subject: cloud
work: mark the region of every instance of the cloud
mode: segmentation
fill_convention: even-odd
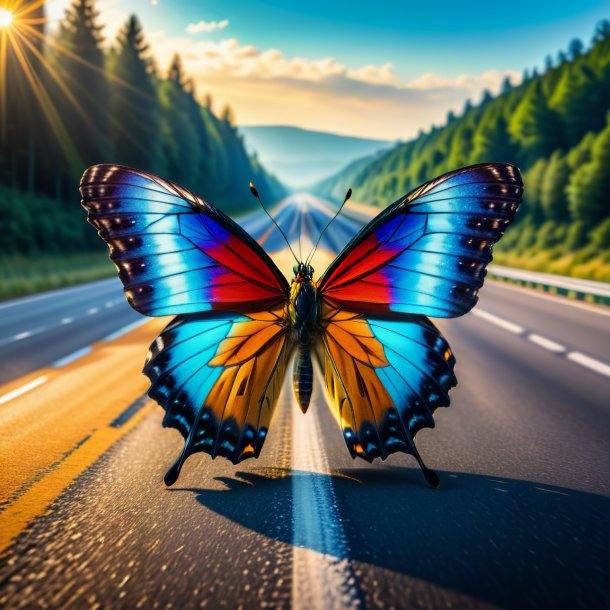
[[[229,19],[224,19],[219,21],[206,21],[202,20],[197,23],[192,23],[188,25],[186,29],[187,33],[192,34],[196,34],[204,32],[210,32],[219,29],[221,30],[226,28],[229,24]]]
[[[260,49],[231,38],[216,41],[156,36],[151,44],[162,65],[167,65],[175,49],[180,49],[187,71],[193,78],[199,93],[211,92],[217,111],[226,102],[232,106],[239,124],[288,124],[303,127],[371,137],[393,139],[414,137],[419,130],[444,121],[448,111],[459,112],[467,99],[477,101],[484,89],[498,92],[506,74],[516,83],[520,77],[516,72],[487,71],[481,74],[463,74],[451,77],[427,74],[411,81],[403,81],[396,75],[394,66],[390,63],[357,67],[348,66],[331,57],[320,58],[288,57],[279,49]]]

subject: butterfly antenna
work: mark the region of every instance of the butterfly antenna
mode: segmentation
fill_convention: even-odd
[[[263,203],[261,199],[257,190],[250,181],[249,187],[252,194],[259,202],[261,206],[267,215],[273,223],[277,228],[283,237],[298,265],[300,262],[293,250],[287,237],[279,225],[276,221],[271,215]]]
[[[306,264],[308,264],[312,258],[325,232],[333,221],[334,221],[341,211],[346,203],[351,197],[353,189],[349,188],[346,193],[345,197],[341,205],[335,214],[328,222],[325,226],[320,234],[318,239],[311,253],[307,258]]]

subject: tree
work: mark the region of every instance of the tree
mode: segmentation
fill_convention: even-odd
[[[112,115],[116,121],[112,126],[112,132],[116,162],[157,173],[164,173],[165,166],[161,143],[161,110],[156,90],[153,81],[148,52],[149,48],[145,41],[141,26],[136,16],[132,15],[119,33],[113,71],[116,78],[113,88]]]
[[[60,27],[58,42],[63,51],[55,53],[55,61],[65,84],[72,94],[69,98],[63,91],[57,101],[68,136],[75,146],[78,152],[82,169],[88,165],[111,160],[112,155],[109,135],[109,125],[110,89],[105,70],[105,58],[102,48],[102,27],[97,22],[99,14],[94,6],[94,0],[74,0],[66,12]]]
[[[570,176],[570,168],[565,158],[560,151],[555,151],[549,160],[541,180],[540,189],[540,204],[545,217],[559,223],[566,223],[569,217],[567,191],[566,191]]]
[[[189,116],[189,99],[190,94],[185,91],[186,77],[184,73],[180,56],[176,54],[172,59],[168,73],[168,79],[160,85],[160,99],[163,111],[162,127],[163,131],[164,153],[167,160],[169,176],[177,182],[189,188],[197,190],[200,164],[202,152],[196,138],[193,135],[193,124]]]
[[[581,56],[583,52],[584,46],[581,40],[575,37],[570,43],[568,47],[568,57],[573,60],[577,59]]]
[[[592,158],[590,162],[583,165],[572,174],[568,188],[569,207],[573,217],[582,220],[589,229],[593,228],[601,221],[610,216],[610,201],[608,197],[608,185],[610,181],[610,114],[607,127],[596,137],[592,150]]]
[[[600,80],[587,65],[571,64],[563,68],[561,77],[549,102],[549,106],[556,111],[563,122],[568,144],[575,145],[588,131],[601,129],[604,124],[604,110],[609,101],[601,99],[601,87]]]
[[[235,124],[235,121],[233,112],[230,106],[226,104],[223,109],[221,113],[221,120],[229,126],[234,128]]]
[[[507,121],[501,113],[501,109],[498,105],[490,108],[484,113],[474,134],[472,142],[472,149],[470,162],[475,163],[493,161],[501,161],[513,163],[517,162],[518,154],[518,150],[512,142],[509,134]]]
[[[563,140],[562,125],[554,111],[548,107],[547,102],[542,93],[540,78],[531,82],[527,89],[525,94],[514,112],[509,125],[509,131],[524,150],[522,155],[525,160],[531,162],[536,159],[550,155],[555,149],[563,147]]]

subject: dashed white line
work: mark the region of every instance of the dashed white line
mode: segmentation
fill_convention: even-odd
[[[582,366],[605,376],[610,377],[610,365],[577,351],[572,351],[568,352],[565,346],[543,336],[533,333],[529,333],[526,338],[531,342],[547,350],[557,354],[565,354],[565,358]],[[481,309],[475,309],[471,313],[476,316],[515,334],[523,335],[526,330],[522,327]]]
[[[66,317],[61,320],[61,324],[64,325],[71,324],[69,323],[73,322],[74,318],[70,317]]]
[[[41,385],[47,381],[47,376],[41,376],[36,378],[30,382],[2,396],[0,396],[0,406],[8,402],[13,399],[18,397],[28,392]]]
[[[92,308],[90,308],[87,313],[89,314],[87,315],[93,315],[99,312],[99,308],[95,307]]]
[[[16,341],[22,340],[31,336],[32,335],[32,331],[25,331],[23,332],[18,334],[13,337],[13,340]]]
[[[65,357],[59,359],[52,364],[52,367],[59,368],[71,363],[83,357],[91,352],[92,350],[91,346],[87,346],[73,352]]]
[[[484,310],[478,309],[474,309],[471,313],[475,316],[485,320],[512,333],[517,334],[522,334],[525,332],[524,328],[516,324],[503,319],[488,312]]]
[[[600,374],[605,376],[610,377],[610,366],[607,364],[576,351],[574,351],[567,354],[566,358]]]
[[[556,353],[561,353],[566,352],[566,347],[558,343],[540,335],[532,333],[528,335],[528,339],[532,342],[549,351]]]

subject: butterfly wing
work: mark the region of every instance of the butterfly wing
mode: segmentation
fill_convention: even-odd
[[[501,236],[514,215],[522,197],[523,185],[518,168],[507,164],[479,164],[448,173],[419,187],[387,208],[359,232],[333,262],[318,283],[318,293],[330,306],[370,314],[421,314],[436,317],[455,317],[468,312],[476,303],[478,289],[482,286],[493,245]]]
[[[177,316],[163,331],[151,346],[144,371],[152,382],[148,394],[165,409],[164,426],[177,428],[186,439],[183,452],[166,476],[166,482],[171,485],[177,478],[181,467],[187,457],[195,452],[204,451],[214,458],[220,455],[229,459],[235,464],[249,457],[258,457],[266,436],[288,363],[293,351],[293,343],[287,328],[283,323],[283,308],[245,315],[225,312]]]
[[[352,457],[360,457],[370,462],[379,456],[382,460],[398,450],[419,457],[412,439],[422,427],[434,427],[433,412],[439,407],[449,405],[448,391],[458,383],[453,372],[455,359],[447,342],[435,326],[424,316],[406,314],[399,319],[366,316],[344,310],[330,309],[326,306],[322,312],[322,329],[315,346],[316,359],[323,374],[331,409],[343,432],[344,438]]]
[[[270,308],[286,300],[289,288],[285,278],[262,248],[235,222],[206,201],[173,183],[148,173],[116,165],[97,165],[86,170],[81,181],[82,204],[88,212],[88,219],[109,246],[111,258],[117,266],[129,302],[138,312],[152,316],[187,314],[218,310],[242,312],[254,312]]]

